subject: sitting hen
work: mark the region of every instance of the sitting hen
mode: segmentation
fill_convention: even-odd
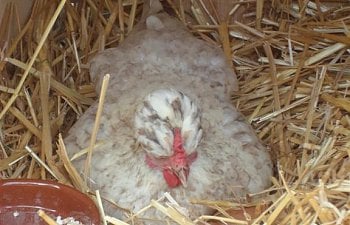
[[[103,75],[109,73],[111,76],[107,92],[97,140],[98,144],[93,151],[90,177],[104,197],[114,200],[119,206],[137,211],[149,204],[152,199],[157,199],[167,191],[183,206],[187,208],[191,217],[212,212],[207,207],[190,204],[190,199],[227,200],[242,196],[248,193],[260,191],[269,186],[272,165],[269,155],[258,139],[251,127],[237,110],[231,104],[229,95],[231,90],[237,90],[236,78],[220,49],[196,38],[179,22],[162,11],[159,1],[151,1],[151,7],[144,12],[143,18],[124,42],[117,47],[102,51],[92,60],[90,71],[92,80],[96,83],[97,92],[99,92]],[[88,146],[97,109],[97,102],[87,110],[71,129],[65,139],[66,148],[70,156]],[[79,171],[83,171],[85,157],[72,161]],[[143,216],[157,217],[155,210],[147,210]]]

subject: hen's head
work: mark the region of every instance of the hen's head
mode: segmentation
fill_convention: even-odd
[[[200,124],[200,112],[198,107],[189,97],[178,91],[171,89],[160,89],[153,92],[146,96],[143,102],[136,112],[135,120],[136,136],[137,142],[142,145],[146,152],[146,163],[152,168],[161,169],[164,177],[169,187],[175,187],[181,184],[186,186],[187,179],[191,163],[196,159],[197,155],[196,149],[202,136],[202,130]]]

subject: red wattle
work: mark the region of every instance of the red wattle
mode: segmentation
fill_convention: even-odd
[[[163,176],[165,180],[170,188],[174,188],[180,185],[181,183],[181,182],[177,175],[176,175],[171,171],[168,169],[163,169]]]
[[[176,168],[182,168],[186,170],[186,179],[189,172],[189,166],[196,160],[197,156],[197,152],[195,151],[188,155],[183,147],[183,142],[181,134],[181,130],[179,128],[175,128],[173,132],[174,132],[173,148],[173,155],[165,158],[157,158],[150,155],[146,154],[145,160],[147,165],[151,168],[156,169],[161,169],[165,180],[170,188],[174,188],[181,185],[181,181],[178,176],[171,170]]]

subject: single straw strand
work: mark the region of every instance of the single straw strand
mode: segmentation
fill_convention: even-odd
[[[92,152],[96,142],[100,121],[102,115],[103,105],[108,85],[110,76],[109,74],[106,74],[103,79],[100,96],[99,99],[98,107],[97,111],[94,125],[90,141],[90,144],[88,150],[88,154],[85,162],[84,173],[84,180],[87,185],[87,181],[90,174],[90,168],[92,156]]]
[[[40,158],[40,157],[35,154],[35,153],[30,147],[26,146],[25,147],[25,148],[36,161],[41,165],[54,177],[58,180],[58,178],[54,173]]]

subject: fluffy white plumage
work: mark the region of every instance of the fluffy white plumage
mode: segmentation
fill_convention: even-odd
[[[193,37],[181,23],[161,11],[155,4],[125,41],[118,47],[103,51],[92,60],[90,71],[92,80],[96,83],[98,93],[103,75],[107,73],[111,74],[110,84],[108,89],[98,135],[98,144],[93,153],[91,178],[104,196],[115,201],[122,207],[136,211],[149,204],[150,200],[158,198],[168,191],[182,205],[188,209],[192,217],[212,211],[206,207],[190,204],[190,199],[227,200],[235,196],[242,197],[247,193],[261,191],[269,185],[272,172],[272,163],[266,150],[260,142],[251,127],[231,104],[229,94],[231,90],[237,89],[237,82],[234,73],[226,63],[225,58],[220,49]],[[157,159],[173,155],[174,129],[176,127],[180,128],[186,157],[197,151],[198,155],[191,163],[186,187],[181,185],[171,189],[162,175],[162,171],[151,167],[145,161],[146,154]],[[71,156],[88,145],[97,108],[97,103],[88,109],[72,128],[65,139],[67,150]],[[81,171],[84,163],[84,159],[74,160],[74,165]],[[142,216],[159,217],[155,210],[149,210]]]

